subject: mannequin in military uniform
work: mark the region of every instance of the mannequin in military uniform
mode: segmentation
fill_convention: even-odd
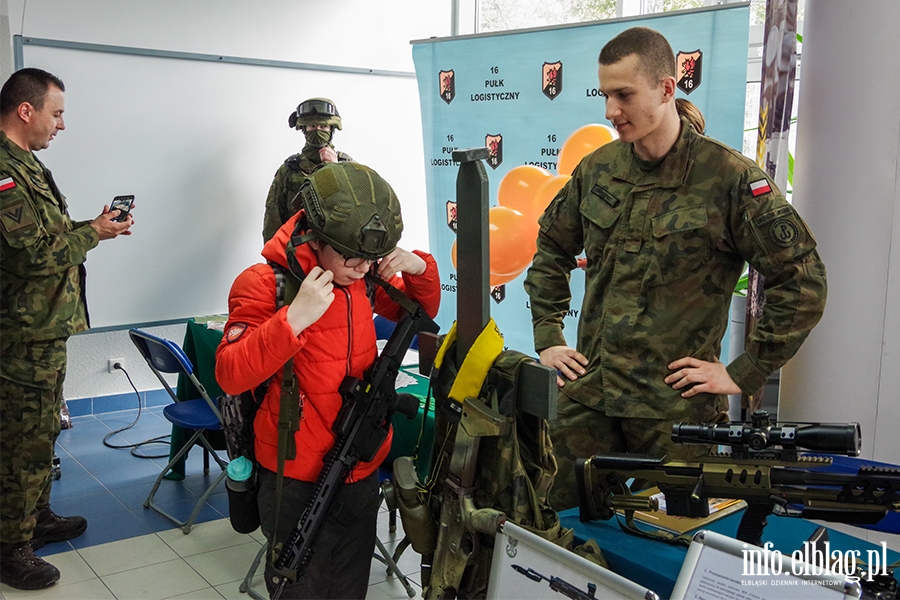
[[[342,129],[341,118],[336,105],[328,98],[311,98],[304,101],[289,116],[288,122],[290,127],[302,131],[306,139],[306,143],[302,151],[287,158],[277,171],[267,196],[263,228],[263,238],[266,243],[288,219],[295,214],[297,208],[292,203],[305,179],[316,169],[324,163],[352,161],[349,155],[335,150],[332,142],[335,129]]]
[[[85,261],[87,253],[101,241],[128,234],[133,221],[129,215],[122,223],[113,220],[120,212],[107,207],[92,221],[72,222],[65,201],[50,172],[33,154],[47,147],[58,132],[64,129],[64,83],[43,70],[28,68],[12,74],[0,92],[0,288],[0,522],[0,582],[19,589],[41,589],[54,584],[61,577],[58,569],[33,553],[46,543],[66,541],[82,534],[88,526],[84,517],[59,517],[50,508],[51,468],[55,442],[60,431],[60,411],[66,366],[66,338],[89,328],[85,294]]]

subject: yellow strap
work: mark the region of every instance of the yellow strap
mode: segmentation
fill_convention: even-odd
[[[492,317],[477,338],[462,362],[449,394],[450,398],[462,404],[467,397],[477,397],[489,370],[499,354],[503,351],[504,339]],[[457,336],[457,325],[455,321],[450,331],[445,338],[435,359],[435,365],[440,367],[446,351],[455,340]]]
[[[442,364],[445,354],[456,338],[457,334],[457,323],[455,320],[449,331],[446,335],[437,353],[433,362],[435,367],[440,368]]]

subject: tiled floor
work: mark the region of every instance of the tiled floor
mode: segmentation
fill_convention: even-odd
[[[224,483],[210,496],[193,529],[187,535],[153,510],[143,508],[143,502],[168,458],[144,459],[133,457],[127,449],[109,449],[102,444],[104,435],[132,424],[138,412],[134,410],[73,418],[74,427],[61,432],[56,449],[61,461],[62,478],[52,485],[52,507],[57,514],[86,516],[89,524],[85,534],[69,542],[47,545],[37,553],[61,570],[61,580],[47,590],[24,592],[0,584],[0,599],[119,600],[157,600],[167,598],[214,599],[249,599],[238,588],[264,540],[259,530],[249,536],[235,533],[226,517],[228,508]],[[213,462],[209,476],[202,475],[202,452],[194,449],[189,456],[184,481],[163,481],[156,498],[158,504],[182,519],[189,514],[198,497],[219,471]],[[113,445],[133,444],[171,432],[159,408],[143,412],[134,427],[109,438]],[[373,559],[368,599],[408,599],[407,593],[396,577],[387,575],[383,564]],[[416,595],[420,595],[418,555],[408,549],[400,558],[400,569],[409,577]],[[388,534],[386,510],[380,515],[378,537],[391,552],[403,535],[398,518],[398,533]],[[146,454],[168,454],[168,446],[155,444],[142,447]],[[266,596],[260,569],[252,587]]]

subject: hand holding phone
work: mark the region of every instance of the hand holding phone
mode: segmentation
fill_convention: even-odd
[[[118,210],[122,211],[115,217],[111,220],[118,222],[124,222],[128,217],[134,201],[134,195],[115,196],[110,205],[110,211]]]

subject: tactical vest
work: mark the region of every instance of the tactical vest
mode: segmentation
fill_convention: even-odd
[[[571,529],[561,527],[557,514],[549,505],[548,497],[557,469],[547,420],[519,411],[516,406],[516,384],[520,365],[535,359],[518,351],[506,350],[498,355],[489,369],[477,398],[466,398],[464,406],[471,410],[476,403],[494,415],[499,415],[501,423],[499,435],[478,438],[472,497],[476,509],[495,509],[505,514],[507,519],[545,539],[564,547],[570,547],[574,536]],[[487,589],[493,551],[494,534],[476,533],[471,537],[472,551],[463,569],[458,562],[448,561],[446,566],[434,561],[430,582],[422,584],[456,589],[456,596],[466,598],[483,597]],[[437,411],[431,485],[442,486],[454,461],[453,453],[461,450],[454,442],[460,423],[451,423]],[[457,374],[457,361],[451,358],[445,361],[432,383],[437,405],[448,402],[448,394]],[[450,501],[442,496],[436,487],[432,496],[432,505],[435,516],[441,512],[434,502]],[[440,592],[432,589],[431,597]]]

